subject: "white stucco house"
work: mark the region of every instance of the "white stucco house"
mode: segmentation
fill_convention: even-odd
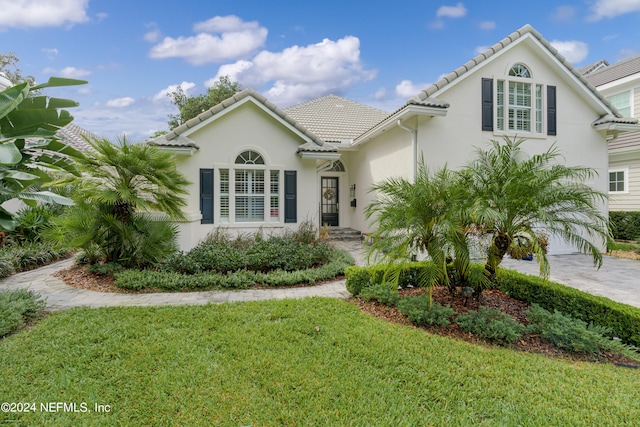
[[[609,141],[609,211],[640,211],[640,131],[632,131],[621,134],[616,138]],[[610,65],[606,60],[601,60],[581,70],[587,81],[597,88],[599,92],[603,94],[622,115],[636,118],[640,118],[640,54]]]
[[[177,154],[179,168],[193,183],[187,207],[188,222],[180,224],[180,244],[183,249],[190,249],[217,226],[246,233],[261,228],[267,233],[296,227],[305,220],[370,232],[363,210],[375,196],[368,191],[373,183],[394,176],[412,177],[421,153],[432,170],[446,164],[454,169],[468,163],[475,147],[483,147],[488,141],[510,135],[528,138],[524,148],[532,154],[544,151],[556,142],[568,164],[594,167],[601,175],[589,184],[605,193],[608,187],[607,140],[624,131],[640,129],[635,119],[625,118],[531,26],[526,25],[422,91],[390,114],[337,96],[330,95],[282,110],[254,91],[247,89],[164,135],[149,142]],[[573,248],[552,237],[550,253],[572,253]]]

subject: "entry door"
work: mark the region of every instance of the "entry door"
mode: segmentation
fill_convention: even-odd
[[[321,177],[321,209],[322,225],[335,226],[339,226],[339,179],[338,177]]]

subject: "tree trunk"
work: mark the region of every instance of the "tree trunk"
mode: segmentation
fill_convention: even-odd
[[[509,235],[505,233],[495,233],[492,243],[489,249],[487,262],[484,268],[489,272],[491,279],[495,278],[497,267],[502,261],[508,250],[511,243],[511,239]]]

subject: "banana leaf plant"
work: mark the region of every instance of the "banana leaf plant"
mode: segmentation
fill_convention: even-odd
[[[59,129],[72,122],[73,116],[65,109],[79,106],[77,102],[71,100],[39,95],[41,89],[86,84],[87,81],[52,77],[44,84],[30,85],[27,81],[0,91],[0,231],[10,231],[15,228],[16,222],[13,214],[1,205],[10,199],[18,199],[31,206],[35,206],[38,202],[72,205],[72,200],[49,191],[43,191],[39,189],[41,185],[51,181],[51,172],[64,171],[80,176],[75,160],[85,157],[81,152],[65,144],[56,135]]]

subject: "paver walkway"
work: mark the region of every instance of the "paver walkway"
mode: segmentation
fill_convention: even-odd
[[[243,301],[251,301],[319,296],[337,298],[347,298],[350,294],[346,289],[344,280],[308,287],[277,289],[259,289],[224,291],[219,290],[183,293],[160,293],[138,294],[104,293],[74,288],[49,274],[72,264],[70,259],[31,271],[22,273],[0,280],[0,289],[26,288],[39,293],[47,299],[48,309],[57,310],[82,306],[94,307],[117,306],[186,305]],[[597,271],[588,257],[580,255],[549,256],[551,267],[551,279],[593,294],[604,296],[620,302],[640,307],[640,261],[635,261],[610,257],[605,257],[604,266]],[[538,271],[537,263],[523,261],[505,260],[503,266],[527,273],[537,275]],[[363,247],[357,243],[339,243],[339,246],[349,251],[355,257],[357,265],[365,265],[365,257]]]

